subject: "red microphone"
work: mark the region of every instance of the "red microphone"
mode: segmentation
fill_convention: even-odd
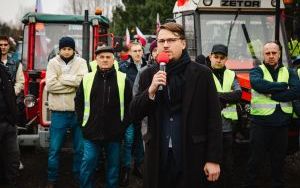
[[[166,64],[169,63],[169,57],[167,53],[166,52],[162,52],[158,54],[156,58],[156,62],[159,64],[160,70],[165,72],[166,70]],[[164,88],[161,86],[160,85],[158,90],[162,90]]]

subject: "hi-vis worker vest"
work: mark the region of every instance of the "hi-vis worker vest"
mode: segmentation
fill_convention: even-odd
[[[290,40],[292,41],[288,42],[288,46],[290,54],[292,57],[295,57],[300,55],[300,43],[299,41],[295,39],[296,40]]]
[[[90,65],[92,72],[97,70],[97,64],[96,60],[93,61],[92,62],[91,60]],[[118,61],[115,60],[114,62],[114,66],[115,70],[117,70],[118,72],[119,68],[119,64]]]
[[[83,121],[82,126],[84,127],[86,124],[89,118],[90,112],[90,96],[92,87],[94,80],[94,76],[95,78],[96,71],[92,71],[83,77],[83,81],[84,97],[84,103],[85,107],[84,110]],[[124,116],[124,98],[125,84],[126,74],[123,73],[119,71],[116,71],[117,76],[117,80],[120,104],[120,113],[121,121],[123,120]]]
[[[283,112],[290,114],[292,113],[292,106],[291,102],[278,102],[274,100],[273,100],[268,96],[264,94],[259,93],[253,89],[252,90],[251,109],[250,113],[251,115],[264,116],[271,115],[275,110],[277,104],[280,104],[280,106]],[[289,77],[289,73],[287,68],[282,66],[279,70],[278,75],[277,82],[283,82],[288,83]],[[265,65],[261,64],[263,65],[258,66],[262,69],[263,73],[263,79],[268,81],[273,82],[273,79],[271,75]]]
[[[231,92],[232,90],[232,86],[234,81],[235,75],[234,71],[232,71],[227,69],[224,71],[223,80],[223,88],[221,85],[217,77],[213,74],[214,81],[218,92]],[[227,107],[222,110],[222,114],[225,118],[233,120],[237,120],[238,118],[237,112],[236,110],[236,106],[235,104],[231,104],[227,106]]]

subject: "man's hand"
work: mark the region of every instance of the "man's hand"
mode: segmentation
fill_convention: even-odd
[[[219,177],[220,173],[220,165],[216,163],[208,162],[207,162],[204,167],[204,171],[207,177],[207,180],[210,181],[217,181]]]
[[[155,94],[158,89],[160,85],[164,85],[165,87],[166,83],[166,72],[162,71],[158,71],[153,77],[152,82],[148,90],[149,96],[150,97],[156,96],[155,95]]]

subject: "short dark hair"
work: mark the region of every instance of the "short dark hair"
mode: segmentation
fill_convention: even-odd
[[[5,40],[9,42],[9,37],[6,35],[0,35],[0,40]]]
[[[121,50],[121,51],[128,52],[129,51],[129,47],[127,46],[123,46]]]
[[[168,22],[160,26],[158,34],[159,34],[159,32],[163,29],[167,30],[173,33],[179,37],[181,39],[185,39],[185,32],[182,26],[182,25],[172,22]]]

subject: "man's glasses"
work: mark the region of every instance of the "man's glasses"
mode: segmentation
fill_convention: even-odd
[[[169,45],[170,44],[177,42],[175,41],[182,39],[180,38],[169,38],[165,39],[159,39],[156,41],[160,44],[165,44],[166,41]]]
[[[8,46],[8,44],[0,44],[0,46]]]

